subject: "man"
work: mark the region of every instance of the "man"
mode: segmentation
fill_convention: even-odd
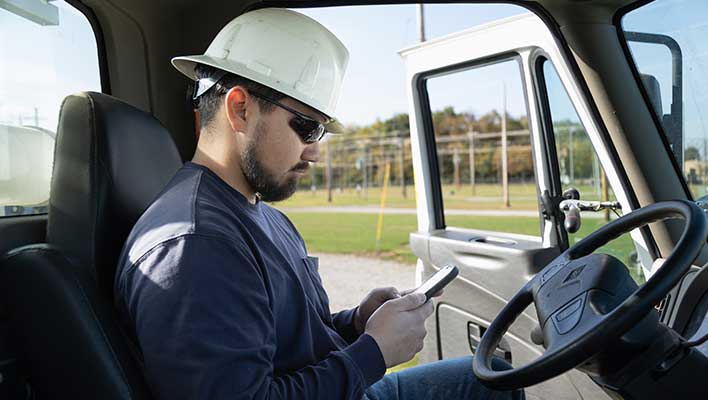
[[[327,296],[318,277],[317,260],[308,256],[303,240],[286,216],[263,202],[287,199],[294,192],[297,181],[319,157],[318,142],[327,131],[338,132],[343,128],[332,117],[349,54],[338,39],[318,23],[291,10],[265,9],[241,15],[221,30],[204,55],[174,58],[173,64],[195,82],[194,98],[198,103],[201,131],[195,155],[176,175],[136,224],[123,250],[116,277],[115,296],[121,317],[137,338],[143,354],[147,379],[160,399],[320,399],[396,399],[399,392],[411,398],[483,396],[492,394],[474,381],[469,358],[383,377],[386,368],[410,360],[423,346],[424,320],[433,313],[433,304],[420,294],[400,294],[393,288],[375,289],[354,309],[330,315]]]

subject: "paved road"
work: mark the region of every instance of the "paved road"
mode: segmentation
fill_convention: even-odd
[[[414,287],[415,279],[415,266],[406,264],[369,257],[364,257],[342,254],[328,254],[316,253],[311,255],[319,258],[319,272],[330,300],[330,307],[332,312],[355,307],[369,291],[377,287],[393,286],[401,290]]]

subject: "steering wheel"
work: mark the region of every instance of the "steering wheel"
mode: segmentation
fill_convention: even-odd
[[[708,234],[708,223],[703,211],[691,201],[676,200],[656,203],[634,211],[608,223],[565,251],[531,279],[503,308],[484,334],[473,358],[473,370],[478,379],[489,387],[506,390],[531,386],[559,375],[581,364],[602,350],[614,338],[618,338],[642,320],[653,308],[679,281],[688,270],[706,241]],[[625,266],[618,260],[610,256],[592,253],[603,245],[625,233],[653,222],[680,217],[686,222],[680,239],[663,265],[648,281],[639,287],[634,283]],[[532,362],[520,367],[502,371],[494,371],[491,367],[493,353],[503,336],[514,321],[533,301],[535,305],[539,323],[542,327],[545,349],[544,353]]]

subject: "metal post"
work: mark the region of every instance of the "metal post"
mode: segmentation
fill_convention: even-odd
[[[708,142],[704,136],[703,141],[703,162],[701,162],[701,184],[702,182],[704,189],[702,190],[705,190],[705,186],[706,182],[706,159],[708,159]],[[704,191],[703,194],[707,194]]]
[[[340,166],[337,167],[337,168],[339,172],[339,193],[342,193],[344,190],[344,166],[342,165]]]
[[[340,164],[337,166],[339,173],[339,193],[343,193],[344,189],[344,184],[345,184],[344,180],[345,174],[345,164]],[[342,160],[341,153],[342,142],[340,141],[339,140],[336,147],[337,151],[337,158],[338,160]]]
[[[423,42],[426,40],[425,36],[424,13],[424,5],[422,4],[418,4],[417,7],[417,16],[418,34],[418,38],[419,42]]]
[[[569,129],[569,163],[570,163],[569,167],[570,171],[569,172],[571,185],[575,185],[574,172],[574,155],[573,136],[574,130],[571,126]]]
[[[456,189],[460,190],[460,170],[459,172],[460,160],[459,150],[456,146],[453,151],[453,155],[454,175],[454,182]]]
[[[505,207],[510,207],[508,175],[508,147],[507,143],[506,104],[506,91],[505,82],[502,82],[502,113],[501,117],[502,141],[502,175],[503,203]]]
[[[368,142],[364,144],[364,156],[363,160],[364,160],[363,164],[364,182],[363,188],[364,194],[365,199],[368,199],[368,186],[369,174],[370,154],[369,145]]]
[[[314,197],[316,194],[316,187],[317,189],[316,182],[316,168],[314,167],[312,168],[310,168],[311,182],[311,191]]]
[[[404,164],[405,166],[404,159],[404,138],[400,136],[399,141],[399,172],[400,186],[401,184],[403,198],[407,198],[406,188],[405,175]]]
[[[474,195],[476,190],[475,185],[475,156],[474,151],[475,147],[474,142],[474,131],[468,132],[469,148],[469,154],[470,182],[472,194]]]
[[[607,178],[603,170],[602,172],[601,170],[601,178],[602,194],[601,201],[606,202],[604,201],[608,201],[609,197],[608,188]],[[603,211],[604,215],[604,221],[607,221],[606,222],[610,220],[609,209],[606,209]]]
[[[332,201],[332,175],[331,154],[329,140],[325,141],[326,159],[326,182],[328,194],[327,200],[330,204]]]
[[[379,254],[380,248],[380,244],[382,236],[383,220],[387,191],[389,177],[390,171],[390,163],[386,159],[384,174],[383,182],[381,191],[380,202],[380,206],[377,226],[376,245],[376,253]]]
[[[600,174],[600,170],[599,161],[595,153],[593,152],[592,156],[593,164],[593,184],[595,188],[595,193],[598,199],[601,195]]]

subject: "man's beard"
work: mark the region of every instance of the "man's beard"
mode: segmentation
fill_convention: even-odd
[[[256,128],[256,134],[246,148],[241,163],[242,170],[247,181],[253,190],[260,195],[261,201],[275,202],[284,200],[292,196],[296,190],[297,186],[297,179],[295,176],[287,177],[284,181],[279,183],[275,176],[267,170],[258,159],[257,154],[257,142],[262,133],[265,128],[260,123]],[[301,162],[290,170],[305,170],[308,166],[308,162]]]

